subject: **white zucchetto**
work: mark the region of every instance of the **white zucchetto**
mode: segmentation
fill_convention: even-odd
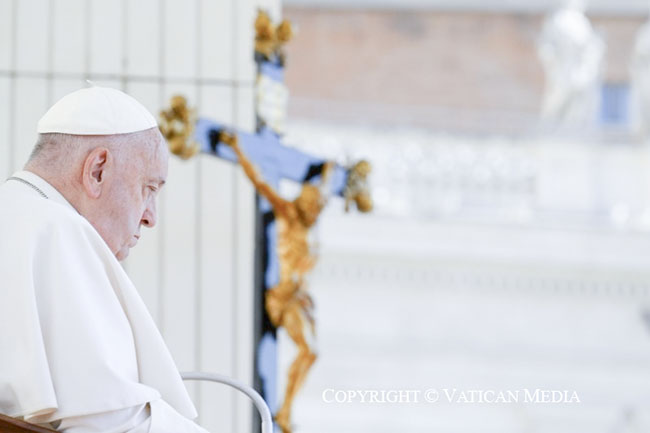
[[[146,108],[132,97],[116,89],[95,86],[69,93],[52,106],[39,121],[37,127],[37,133],[61,133],[75,135],[110,135],[131,133],[145,130],[158,126],[156,120]]]

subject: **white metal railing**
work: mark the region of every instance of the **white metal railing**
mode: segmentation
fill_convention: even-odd
[[[269,408],[260,394],[251,387],[239,381],[223,375],[199,372],[181,372],[181,376],[183,380],[191,380],[208,381],[220,383],[230,386],[237,389],[245,394],[252,399],[255,406],[260,414],[261,420],[261,429],[262,433],[273,433],[273,425],[272,416]]]

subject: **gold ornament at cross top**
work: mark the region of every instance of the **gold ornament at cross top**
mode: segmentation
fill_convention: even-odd
[[[291,40],[294,34],[291,23],[287,20],[283,20],[279,25],[275,26],[266,12],[259,10],[255,23],[256,36],[255,39],[255,51],[269,60],[273,55],[282,56],[281,47]]]

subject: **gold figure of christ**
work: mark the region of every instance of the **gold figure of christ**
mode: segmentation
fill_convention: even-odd
[[[297,346],[298,352],[289,369],[284,401],[275,416],[275,420],[284,433],[291,433],[291,407],[297,392],[302,386],[309,371],[317,356],[310,342],[315,332],[312,300],[306,289],[304,277],[315,265],[315,256],[311,254],[308,238],[310,228],[314,225],[325,204],[326,200],[319,187],[309,184],[304,184],[298,197],[292,201],[285,200],[269,185],[263,180],[249,159],[243,153],[238,144],[237,136],[221,132],[220,141],[230,146],[234,150],[245,173],[251,181],[258,193],[268,200],[274,212],[277,229],[277,248],[280,270],[278,284],[266,291],[265,306],[270,320],[275,327],[283,327],[289,336]],[[332,168],[332,163],[326,163],[321,176],[324,185]]]

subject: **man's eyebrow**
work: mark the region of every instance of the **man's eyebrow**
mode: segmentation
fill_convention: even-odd
[[[150,181],[151,182],[157,183],[161,188],[166,182],[165,179],[161,178],[154,178],[150,179]]]

